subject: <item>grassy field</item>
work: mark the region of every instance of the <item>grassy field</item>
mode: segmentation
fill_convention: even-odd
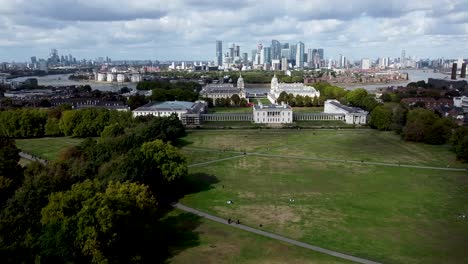
[[[269,105],[272,103],[268,100],[270,99],[264,98],[261,98],[257,99],[251,99],[250,101],[255,104],[257,104],[261,103],[265,105]]]
[[[385,263],[468,263],[468,220],[460,218],[459,214],[468,214],[468,173],[464,171],[450,171],[304,160],[281,157],[248,156],[190,168],[191,172],[208,174],[218,178],[212,189],[184,197],[180,202],[193,207],[226,218],[241,219],[245,224],[257,227],[261,224],[263,229],[319,246]],[[199,147],[261,152],[271,154],[361,160],[437,166],[467,167],[457,162],[447,146],[432,146],[402,142],[397,135],[371,130],[323,130],[317,131],[264,130],[260,131],[203,131],[190,133],[185,139],[188,147]],[[233,200],[235,204],[227,205],[226,200]]]
[[[208,108],[208,113],[212,114],[215,113],[252,113],[252,107],[211,107],[213,108]]]
[[[296,263],[325,264],[350,263],[343,260],[297,247],[226,226],[221,224],[202,219],[200,225],[194,230],[198,235],[199,245],[185,249],[168,261],[175,264],[180,263],[201,263],[205,264],[232,263]],[[180,214],[176,210],[175,215]]]
[[[16,142],[17,147],[23,151],[29,153],[47,160],[54,160],[58,156],[60,152],[68,147],[72,146],[77,145],[83,140],[81,139],[72,138],[66,137],[58,137],[56,138],[45,138],[23,139],[17,139]]]
[[[309,113],[316,112],[322,112],[324,111],[324,107],[293,107],[293,112]]]

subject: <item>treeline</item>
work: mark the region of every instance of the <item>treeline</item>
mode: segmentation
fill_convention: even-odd
[[[177,238],[183,239],[186,245],[188,237],[180,237],[175,233],[181,231],[173,225],[162,220],[170,203],[184,192],[188,169],[185,159],[171,143],[185,134],[184,128],[175,115],[164,118],[150,118],[138,119],[131,126],[127,126],[116,135],[108,134],[98,139],[87,139],[81,144],[62,153],[56,161],[51,162],[46,166],[33,162],[23,170],[18,164],[19,158],[17,149],[12,139],[0,138],[0,201],[2,209],[0,213],[0,259],[7,263],[163,263],[170,255],[170,250],[178,243]]]
[[[137,88],[139,90],[152,90],[152,95],[148,98],[154,101],[171,101],[175,100],[182,101],[194,101],[198,100],[199,92],[201,89],[201,85],[197,83],[193,82],[177,82],[173,83],[166,81],[146,81],[138,83]]]
[[[27,138],[49,136],[59,136],[88,137],[99,136],[106,126],[116,123],[121,124],[125,126],[133,122],[131,112],[119,112],[119,111],[94,108],[75,110],[70,110],[69,106],[63,106],[47,110],[31,109],[24,109],[0,111],[0,136],[10,138]]]
[[[242,107],[246,107],[248,104],[247,100],[244,98],[240,98],[239,95],[235,94],[228,98],[216,98],[214,102],[216,106],[221,107],[228,107],[233,106]],[[206,98],[208,103],[208,106],[211,107],[212,105],[212,99],[210,98]]]

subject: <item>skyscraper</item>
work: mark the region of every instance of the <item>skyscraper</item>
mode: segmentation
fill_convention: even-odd
[[[221,66],[223,61],[222,60],[223,55],[222,46],[222,41],[218,40],[216,42],[216,64],[219,66]]]
[[[324,60],[324,49],[319,48],[317,51],[318,51],[319,56],[320,60]]]
[[[248,53],[243,53],[242,56],[243,54],[242,58],[242,62],[245,64],[249,63],[248,62]]]
[[[314,51],[316,51],[315,49],[311,49],[309,48],[307,52],[307,60],[309,67],[313,66],[314,62]]]
[[[237,45],[235,48],[235,52],[234,53],[235,57],[240,57],[241,55],[240,50],[240,46]]]
[[[299,68],[303,68],[304,66],[304,59],[305,47],[304,43],[300,42],[298,42],[296,46],[296,66]]]
[[[265,64],[266,63],[271,64],[272,60],[272,54],[271,56],[272,50],[272,48],[270,47],[264,47],[262,51],[263,53],[263,62],[261,63]]]
[[[280,59],[281,57],[281,46],[280,42],[276,40],[272,40],[271,51],[271,55],[272,59]]]
[[[293,61],[297,60],[296,59],[296,57],[297,45],[290,45],[290,57],[289,59]]]

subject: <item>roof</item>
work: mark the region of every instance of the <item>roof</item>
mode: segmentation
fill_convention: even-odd
[[[292,108],[288,105],[283,105],[271,104],[269,105],[254,105],[254,109],[256,110],[260,110],[264,109],[269,110],[267,109],[278,110],[282,110],[287,109],[291,110]]]
[[[194,102],[180,101],[167,101],[163,102],[151,102],[134,110],[135,111],[166,111],[164,110],[176,111],[189,110],[193,107],[195,103]]]
[[[347,106],[343,105],[340,103],[336,101],[332,100],[329,101],[329,103],[348,112],[349,113],[363,113],[367,111],[364,111],[364,110],[360,108]]]

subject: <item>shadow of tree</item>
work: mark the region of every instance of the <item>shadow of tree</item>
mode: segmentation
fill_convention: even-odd
[[[190,141],[183,139],[180,138],[178,139],[174,142],[173,141],[173,145],[180,148],[191,145],[194,142]]]

